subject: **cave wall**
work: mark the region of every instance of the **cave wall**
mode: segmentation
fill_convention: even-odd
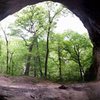
[[[87,29],[89,33],[90,38],[93,44],[93,64],[91,65],[89,73],[87,74],[87,78],[88,80],[92,80],[95,79],[100,80],[100,39],[99,41],[100,37],[100,15],[99,10],[100,12],[99,0],[52,0],[50,1],[62,3],[64,5],[70,10],[77,16],[78,16],[83,23],[84,25]],[[22,8],[28,5],[35,4],[41,2],[46,1],[48,0],[0,0],[0,20],[1,20],[9,15],[14,13],[18,11]]]

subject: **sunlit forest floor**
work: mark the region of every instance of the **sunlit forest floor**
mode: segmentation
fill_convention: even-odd
[[[100,100],[100,94],[99,96],[100,90],[100,82],[83,83],[71,84],[69,85],[53,83],[49,81],[40,80],[40,81],[31,77],[27,77],[23,76],[17,77],[1,76],[0,77],[0,100]]]

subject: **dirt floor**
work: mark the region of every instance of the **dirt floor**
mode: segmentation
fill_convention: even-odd
[[[76,84],[64,85],[48,82],[50,81],[39,81],[35,79],[32,77],[28,77],[22,76],[18,77],[14,77],[0,76],[0,100],[100,100],[100,82],[87,83],[86,85],[86,83]]]

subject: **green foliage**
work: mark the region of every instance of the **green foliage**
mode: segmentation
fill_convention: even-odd
[[[48,67],[48,74],[47,78],[51,80],[58,81],[77,81],[81,80],[80,77],[80,66],[85,73],[86,69],[90,67],[92,60],[92,46],[90,41],[87,35],[85,34],[82,35],[72,31],[67,31],[61,34],[62,33],[55,33],[54,30],[56,27],[58,18],[65,14],[62,12],[64,12],[68,13],[65,8],[64,9],[62,5],[55,4],[48,2],[43,4],[46,6],[39,5],[41,6],[33,5],[35,6],[29,6],[21,11],[17,14],[16,15],[16,22],[9,26],[9,30],[11,30],[11,32],[9,32],[9,36],[13,38],[10,40],[9,38],[9,61],[10,75],[23,75],[27,63],[31,65],[28,66],[30,66],[29,75],[36,77],[41,77],[43,78],[45,70],[44,70],[46,51],[46,43],[47,43],[46,39],[48,31],[49,27],[50,28],[49,33],[50,31],[49,44],[49,48]],[[6,56],[6,46],[4,40],[0,40],[0,72],[5,73],[6,69],[6,60],[5,62]],[[29,56],[31,58],[28,60]]]

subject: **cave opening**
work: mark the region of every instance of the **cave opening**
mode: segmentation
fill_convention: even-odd
[[[23,9],[13,15],[8,16],[8,17],[1,21],[1,37],[4,39],[5,43],[5,47],[6,53],[5,58],[1,60],[1,63],[6,59],[5,66],[3,68],[1,64],[1,73],[2,72],[12,75],[22,75],[25,74],[25,70],[27,73],[26,75],[30,75],[36,77],[47,77],[51,79],[52,80],[53,78],[57,80],[57,76],[61,81],[63,79],[64,81],[68,80],[72,81],[77,80],[84,81],[85,71],[87,76],[87,71],[92,63],[92,49],[93,47],[90,40],[89,39],[88,33],[86,29],[78,17],[62,5],[58,3],[50,2],[43,2],[45,3],[41,3],[23,8]],[[40,31],[39,35],[37,35],[40,39],[37,38],[37,42],[41,41],[41,39],[45,41],[45,46],[49,47],[45,49],[41,48],[42,50],[46,52],[40,58],[34,56],[36,56],[36,55],[32,53],[37,51],[41,53],[37,47],[40,43],[34,45],[38,45],[34,48],[37,48],[34,52],[32,41],[31,38],[34,38],[34,33],[37,29],[38,28],[36,27],[40,25],[41,22],[42,27],[45,27],[45,28],[41,28],[41,25],[40,30],[38,29]],[[46,45],[50,45],[53,46],[52,43],[52,38],[53,39],[57,42],[59,39],[59,36],[63,40],[59,42],[63,43],[58,45],[60,49],[60,45],[65,45],[64,46],[62,50],[62,51],[53,50],[54,48],[49,52],[48,57],[48,61],[46,66],[48,66],[47,70],[45,70],[45,64],[45,58],[47,51],[46,49],[50,49],[51,48]],[[49,40],[50,44],[46,44],[47,40],[47,35],[50,30],[52,35],[50,36],[51,40]],[[51,26],[49,28],[51,28],[48,32],[48,28],[47,29],[47,33],[46,32],[46,27],[49,22]],[[16,56],[20,55],[21,51],[18,47],[25,51],[19,58]],[[30,53],[28,56],[27,52],[31,53],[34,57],[30,57]],[[20,67],[16,68],[16,63]],[[41,68],[36,68],[34,67],[38,66]],[[26,71],[27,70],[26,65],[28,68],[28,72]],[[57,44],[53,44],[56,45],[56,49],[58,44]],[[46,71],[47,76],[45,75],[45,71]],[[69,48],[67,48],[66,44],[67,44]],[[16,51],[17,48],[20,51]],[[20,57],[22,56],[26,57],[24,58]],[[40,63],[36,65],[33,65],[37,63]],[[40,59],[41,58],[43,58],[43,61]],[[44,22],[46,24],[43,26]],[[74,33],[75,34],[77,35],[75,37]],[[56,60],[54,62],[53,58],[54,59]],[[44,35],[43,33],[42,31],[44,31]],[[54,38],[58,38],[57,40]],[[71,43],[67,43],[71,41]],[[18,53],[20,54],[16,54],[16,52]],[[14,74],[14,70],[15,70],[15,74]],[[23,44],[19,43],[22,42]],[[45,13],[44,14],[44,15],[41,14]],[[49,21],[52,20],[52,22]],[[30,41],[30,43],[27,42]],[[23,48],[20,47],[23,46]],[[66,72],[63,71],[66,70]],[[34,21],[36,20],[37,22]],[[41,36],[42,38],[39,37]],[[18,62],[15,61],[17,60]],[[31,63],[28,62],[30,61]],[[42,64],[42,69],[41,67]]]
[[[100,41],[99,43],[100,35],[100,24],[99,1],[95,0],[76,0],[62,0],[51,0],[60,3],[64,5],[78,17],[79,17],[82,22],[88,31],[89,38],[86,33],[82,34],[78,34],[78,32],[70,30],[64,30],[64,32],[60,32],[58,29],[54,30],[54,28],[58,26],[63,28],[64,24],[61,20],[61,25],[57,25],[58,17],[61,15],[57,13],[62,10],[62,6],[60,9],[56,9],[57,11],[55,15],[55,7],[52,9],[52,5],[47,6],[49,7],[47,11],[41,7],[41,9],[37,7],[37,8],[33,10],[28,7],[28,10],[24,9],[23,13],[16,16],[20,18],[16,22],[16,27],[13,23],[9,27],[12,31],[4,28],[2,24],[0,25],[3,35],[3,37],[1,33],[0,46],[0,74],[1,72],[0,79],[0,100],[28,100],[33,100],[31,99],[40,100],[64,100],[68,99],[77,100],[96,100],[100,98],[99,92],[99,88],[100,82],[83,83],[83,84],[77,83],[79,84],[71,84],[73,79],[74,83],[87,81],[100,80]],[[0,0],[0,20],[2,20],[6,17],[18,11],[23,8],[23,7],[41,2],[41,0],[7,0]],[[41,20],[37,20],[33,23],[33,18]],[[70,85],[63,84],[68,81]],[[39,11],[34,14],[33,12],[34,10]],[[30,10],[32,11],[32,13],[26,12]],[[5,21],[12,20],[14,19],[12,18]],[[90,69],[86,67],[90,65]],[[64,83],[57,84],[62,81]],[[50,13],[51,10],[53,10],[53,13]],[[62,13],[63,14],[65,13],[65,9]],[[23,17],[22,14],[27,14]],[[30,36],[29,32],[33,33]],[[33,14],[35,17],[31,18]],[[27,21],[29,17],[31,20]],[[31,27],[27,26],[31,24]],[[28,30],[27,34],[22,34],[27,32]],[[84,64],[84,69],[82,68]],[[41,14],[41,10],[43,10],[42,12]],[[23,30],[23,28],[27,30]],[[34,38],[33,40],[32,35]],[[8,73],[7,74],[2,73]],[[60,89],[65,89],[63,90]]]

